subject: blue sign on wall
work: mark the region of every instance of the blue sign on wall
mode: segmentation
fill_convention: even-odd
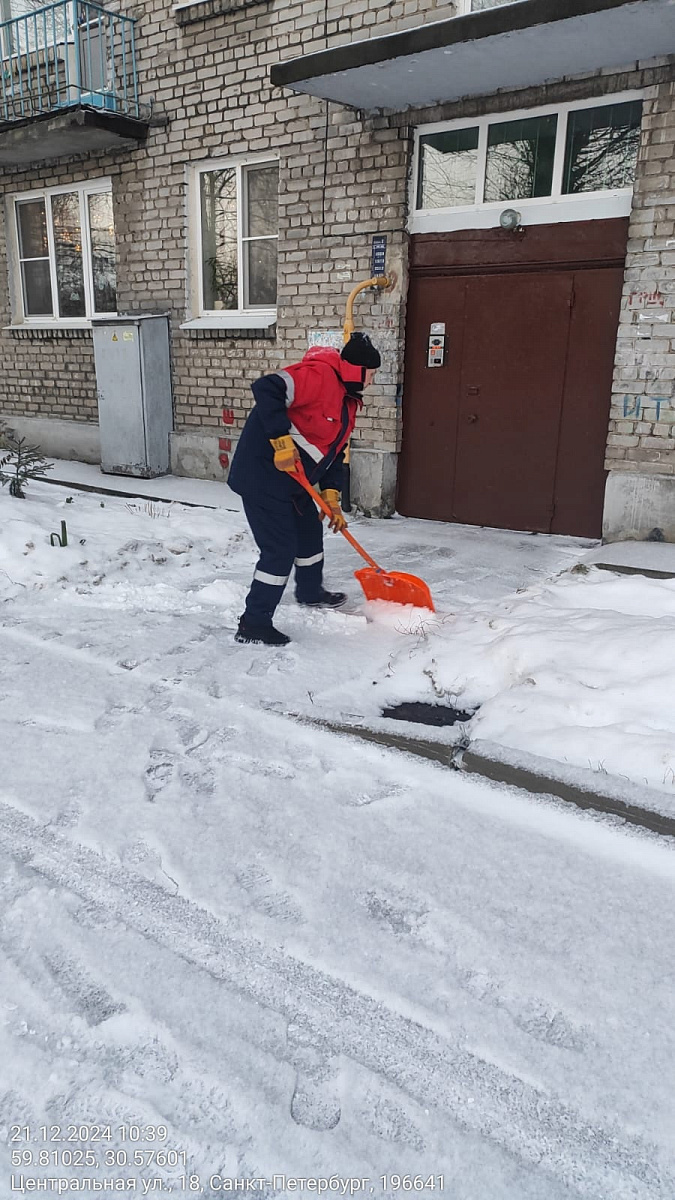
[[[371,266],[371,277],[380,277],[384,276],[386,269],[386,255],[387,239],[386,235],[375,235],[372,239]]]

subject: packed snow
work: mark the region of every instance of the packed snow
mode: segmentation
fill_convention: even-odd
[[[581,565],[581,572],[572,570],[551,581],[535,584],[523,593],[424,623],[417,647],[399,651],[373,701],[379,704],[411,699],[447,703],[477,714],[467,726],[467,736],[537,755],[662,790],[675,801],[675,580],[617,574]]]
[[[483,737],[518,724],[497,703],[518,688],[524,719],[537,731],[527,689],[541,688],[540,713],[610,683],[610,715],[616,717],[622,668],[602,646],[608,626],[669,629],[668,585],[656,587],[648,612],[639,612],[641,581],[568,573],[589,550],[584,543],[405,521],[355,522],[357,534],[383,563],[425,576],[437,600],[437,616],[365,608],[351,572],[358,564],[341,538],[328,539],[329,583],[351,593],[346,613],[306,613],[287,596],[277,622],[295,639],[287,650],[237,646],[232,637],[256,556],[241,513],[98,496],[34,483],[25,502],[0,494],[1,723],[0,812],[0,1200],[41,1179],[105,1181],[141,1193],[298,1195],[297,1179],[338,1180],[338,1188],[393,1198],[410,1188],[462,1200],[671,1200],[675,1190],[672,981],[675,965],[675,850],[669,841],[601,817],[461,777],[438,767],[296,722],[289,714],[331,713],[338,722],[369,716],[385,697],[460,696],[482,706],[474,722]],[[636,730],[652,710],[637,656],[622,649]],[[666,675],[668,651],[650,641],[645,668]],[[67,521],[68,546],[48,544]],[[74,1147],[90,1154],[88,1167],[67,1156]],[[566,755],[571,725],[559,723]]]

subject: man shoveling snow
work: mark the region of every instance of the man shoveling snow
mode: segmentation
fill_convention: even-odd
[[[273,618],[294,565],[297,601],[303,606],[337,608],[346,602],[345,593],[327,591],[323,585],[323,529],[315,504],[292,475],[301,463],[310,482],[317,485],[332,514],[329,527],[337,533],[347,525],[340,504],[345,447],[353,431],[364,388],[370,385],[381,362],[379,353],[365,334],[354,333],[341,353],[329,347],[312,348],[299,363],[256,380],[252,386],[255,403],[244,428],[233,459],[228,484],[240,497],[260,555],[235,638],[239,642],[284,646],[291,640],[273,626]]]

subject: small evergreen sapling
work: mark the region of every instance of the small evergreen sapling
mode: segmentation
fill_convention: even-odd
[[[26,438],[17,436],[13,430],[0,427],[0,481],[4,487],[8,482],[10,495],[19,498],[25,498],[24,488],[33,479],[42,477],[53,465],[46,460],[37,446],[26,445]]]

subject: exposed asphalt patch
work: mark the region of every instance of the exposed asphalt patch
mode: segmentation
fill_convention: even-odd
[[[433,704],[422,702],[405,702],[382,710],[382,716],[386,718],[437,727],[453,726],[456,724],[468,722],[475,714],[476,710],[469,712],[457,709],[451,706]]]

